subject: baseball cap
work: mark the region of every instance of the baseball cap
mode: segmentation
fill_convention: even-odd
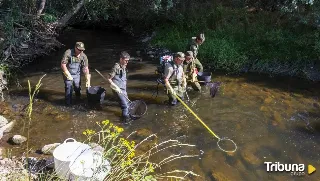
[[[175,52],[174,58],[179,58],[180,60],[184,60],[185,58],[185,54],[182,52],[177,52],[176,54]]]
[[[191,51],[187,51],[185,54],[185,56],[189,56],[193,57],[193,52]]]
[[[75,47],[80,50],[84,51],[85,49],[84,43],[80,42],[76,42]]]

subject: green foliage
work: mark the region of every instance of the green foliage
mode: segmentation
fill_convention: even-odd
[[[206,40],[199,48],[199,60],[207,65],[216,69],[222,69],[231,72],[238,72],[249,68],[253,71],[275,74],[279,74],[300,75],[305,67],[313,61],[315,61],[319,58],[320,46],[320,39],[317,30],[301,24],[298,26],[291,22],[288,23],[286,17],[282,17],[284,20],[278,20],[280,15],[276,13],[272,14],[264,12],[256,14],[249,14],[244,11],[218,7],[207,16],[206,22],[207,22],[205,30]],[[166,47],[174,51],[185,51],[187,43],[192,36],[196,36],[199,32],[199,28],[193,23],[189,21],[182,26],[180,22],[176,25],[158,27],[156,36],[151,43],[158,46]],[[200,15],[199,19],[204,18]]]
[[[48,14],[44,14],[42,17],[43,21],[46,23],[52,23],[56,21],[57,19],[58,18],[51,14],[46,13]]]

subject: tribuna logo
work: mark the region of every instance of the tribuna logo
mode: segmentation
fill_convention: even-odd
[[[267,172],[290,172],[292,176],[293,175],[297,175],[298,176],[305,175],[304,170],[305,172],[305,165],[303,164],[283,164],[279,162],[264,162],[265,165],[267,165]]]

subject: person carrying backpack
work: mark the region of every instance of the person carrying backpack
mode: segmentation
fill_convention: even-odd
[[[194,58],[198,58],[198,54],[199,46],[205,41],[205,37],[203,33],[200,34],[196,37],[192,37],[190,42],[189,42],[187,46],[187,50],[185,51],[191,51],[193,52],[193,56]],[[200,75],[203,73],[199,71],[199,75]],[[200,60],[199,63],[201,64]]]
[[[192,51],[187,51],[185,55],[185,60],[183,64],[184,73],[187,80],[187,84],[192,86],[192,88],[196,91],[201,91],[201,87],[198,81],[197,76],[198,72],[203,72],[203,67],[202,65],[197,58],[194,58],[193,53]]]
[[[180,97],[183,101],[185,90],[186,92],[186,85],[187,85],[182,65],[185,58],[185,57],[184,53],[180,52],[178,52],[174,54],[174,60],[169,62],[165,65],[164,74],[164,82],[167,89],[168,99],[169,97],[169,103],[172,105],[176,105],[177,103],[176,95]]]

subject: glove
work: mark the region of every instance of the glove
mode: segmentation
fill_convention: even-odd
[[[90,86],[90,84],[91,74],[85,74],[86,82],[86,88],[89,88]]]
[[[186,78],[184,78],[182,84],[182,86],[185,90],[187,86],[187,83]]]
[[[173,90],[172,86],[168,83],[165,84],[165,85],[168,91],[169,90],[171,93],[172,94],[175,96],[176,96],[176,92]]]
[[[62,73],[66,76],[67,80],[73,81],[73,78],[68,70],[67,70]]]
[[[111,88],[112,89],[118,93],[122,93],[121,89],[115,84],[112,82],[110,86]]]

